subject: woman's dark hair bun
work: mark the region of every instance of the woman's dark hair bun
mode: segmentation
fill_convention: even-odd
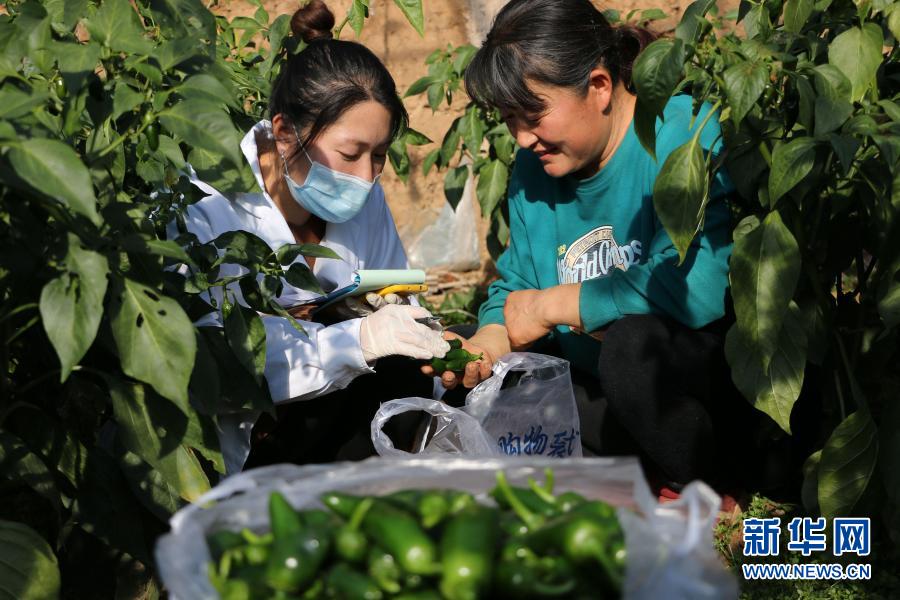
[[[297,10],[291,18],[291,29],[294,36],[301,39],[306,43],[310,43],[316,40],[333,39],[332,31],[335,25],[335,16],[322,0],[310,0],[306,4]]]

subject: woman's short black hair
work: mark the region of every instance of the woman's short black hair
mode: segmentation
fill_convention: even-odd
[[[274,83],[269,102],[269,117],[281,114],[287,117],[303,137],[300,142],[300,148],[304,148],[328,127],[338,120],[345,111],[362,102],[374,101],[384,106],[391,114],[391,140],[407,126],[408,115],[397,93],[395,82],[386,68],[374,53],[359,43],[332,39],[332,30],[335,23],[334,15],[321,0],[312,0],[293,15],[291,25],[294,34],[308,44],[304,50],[290,57]]]
[[[655,39],[655,35],[646,29],[630,26],[612,26],[603,14],[588,0],[511,0],[499,12],[485,40],[466,70],[465,81],[468,93],[478,105],[527,114],[541,114],[546,108],[544,101],[528,88],[529,81],[575,90],[582,94],[587,93],[591,71],[599,65],[608,69],[614,82],[623,81],[630,90],[632,63],[643,48]]]

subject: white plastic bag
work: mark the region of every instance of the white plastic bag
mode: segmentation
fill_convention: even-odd
[[[376,450],[381,456],[403,456],[409,454],[396,448],[381,428],[394,416],[410,411],[423,411],[433,416],[432,427],[434,435],[421,452],[428,454],[439,453],[471,456],[510,455],[545,456],[563,458],[582,455],[580,427],[568,362],[561,358],[533,353],[511,353],[502,357],[493,367],[493,376],[481,383],[468,394],[465,407],[457,409],[436,401],[422,398],[408,398],[386,402],[380,408],[372,422],[372,440]]]
[[[525,486],[529,477],[542,480],[545,467],[553,468],[557,493],[575,491],[591,499],[600,499],[619,507],[618,513],[626,538],[627,561],[624,597],[631,599],[725,599],[737,597],[737,581],[724,568],[711,542],[720,499],[703,483],[688,484],[679,500],[665,505],[657,505],[644,480],[638,461],[633,458],[574,458],[562,461],[544,457],[502,457],[470,459],[435,456],[402,459],[375,457],[361,462],[303,466],[283,465],[255,469],[230,477],[191,505],[180,510],[170,519],[171,531],[158,539],[155,554],[161,578],[172,600],[212,600],[218,597],[208,578],[209,551],[205,541],[206,535],[222,529],[239,530],[246,527],[258,533],[269,531],[267,503],[271,492],[280,491],[297,508],[320,507],[319,495],[331,490],[380,495],[403,489],[458,489],[474,493],[480,502],[493,503],[486,493],[495,485],[497,471],[503,470],[512,485]]]

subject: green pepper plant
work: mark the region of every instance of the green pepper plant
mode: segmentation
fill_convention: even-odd
[[[257,183],[239,150],[240,136],[265,115],[268,91],[285,58],[304,49],[289,34],[289,15],[270,16],[259,0],[253,16],[230,19],[215,15],[199,0],[10,0],[0,15],[0,520],[0,545],[20,548],[16,570],[0,569],[0,595],[18,598],[77,597],[110,597],[159,592],[153,578],[152,547],[174,510],[206,493],[225,471],[216,431],[221,416],[241,410],[273,411],[265,379],[265,330],[258,312],[288,316],[274,301],[285,282],[304,289],[321,290],[308,268],[292,264],[299,254],[338,260],[332,251],[313,245],[290,245],[274,250],[247,232],[232,232],[203,244],[184,229],[184,209],[203,195],[189,180],[189,163],[198,177],[227,196],[257,190]],[[368,0],[354,0],[346,21],[358,35],[368,13]],[[217,306],[209,293],[228,284],[238,285],[251,308],[236,304],[229,293]],[[424,19],[420,0],[396,0],[420,33]],[[406,155],[406,140],[419,140],[410,130],[391,148],[398,165]],[[224,327],[194,326],[195,320],[216,310],[221,314]],[[218,276],[224,262],[243,266],[243,276],[226,280]]]

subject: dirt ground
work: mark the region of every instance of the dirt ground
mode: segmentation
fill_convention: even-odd
[[[367,22],[360,40],[381,58],[393,75],[401,93],[426,72],[424,60],[434,49],[451,44],[455,46],[469,42],[478,45],[488,30],[493,16],[507,0],[424,0],[425,18],[425,34],[424,39],[410,26],[392,0],[371,0],[371,17]],[[411,149],[412,174],[407,184],[403,184],[389,168],[381,179],[401,236],[407,243],[426,227],[435,221],[445,202],[443,192],[443,172],[433,171],[427,178],[421,175],[421,161],[434,145]],[[464,96],[457,97],[451,110],[444,107],[433,115],[423,95],[405,99],[412,126],[439,144],[454,118],[461,114],[465,104]],[[623,17],[632,9],[660,8],[672,17],[654,24],[655,31],[663,32],[672,30],[691,0],[616,0],[608,3],[597,3],[601,8],[618,10]],[[256,8],[243,0],[219,0],[213,10],[230,18],[240,15],[252,15]],[[281,14],[291,14],[299,5],[298,0],[264,0],[264,4],[272,19]],[[328,4],[339,20],[344,16],[352,0],[329,0]],[[478,228],[483,264],[488,258],[484,243],[486,224],[478,218]],[[719,7],[723,13],[737,6],[738,0],[720,0]],[[348,25],[341,35],[346,39],[353,39],[355,34]]]

